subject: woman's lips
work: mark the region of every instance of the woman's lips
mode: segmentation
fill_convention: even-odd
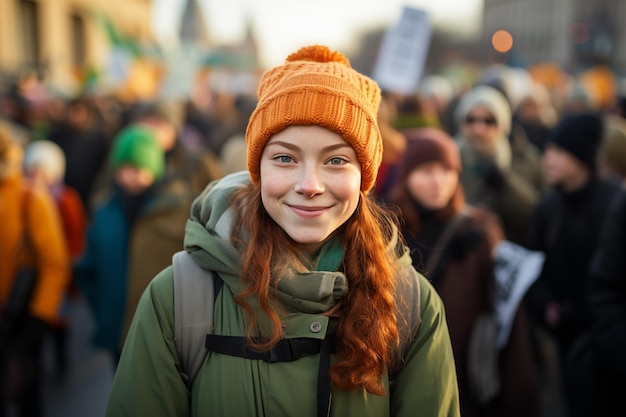
[[[298,215],[302,217],[311,218],[319,216],[326,212],[330,207],[312,206],[304,206],[290,205],[289,207]]]

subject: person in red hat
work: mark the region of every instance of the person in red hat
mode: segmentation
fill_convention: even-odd
[[[520,416],[538,416],[538,392],[535,380],[536,376],[524,307],[520,305],[515,311],[511,332],[490,356],[493,361],[495,374],[492,383],[486,383],[474,373],[477,362],[472,356],[473,328],[484,315],[495,316],[495,295],[496,287],[494,270],[496,246],[504,240],[504,233],[498,217],[486,209],[467,204],[460,180],[462,165],[458,146],[448,134],[437,128],[413,128],[405,131],[407,146],[400,164],[397,184],[391,191],[389,202],[399,207],[404,224],[403,235],[410,249],[414,267],[424,273],[441,296],[445,306],[459,382],[461,414],[468,417],[493,415]],[[489,368],[488,362],[479,364],[478,368]],[[490,341],[496,347],[495,335]]]

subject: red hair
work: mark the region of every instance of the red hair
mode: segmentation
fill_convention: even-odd
[[[398,256],[397,248],[389,251],[389,245],[396,232],[397,218],[390,212],[379,206],[363,192],[355,213],[341,228],[345,252],[342,271],[347,277],[350,289],[342,303],[336,340],[337,360],[329,371],[331,385],[336,389],[351,390],[362,388],[375,395],[385,395],[382,379],[383,374],[391,365],[400,340],[396,312],[395,287],[395,262]],[[234,222],[233,239],[243,249],[241,277],[245,284],[244,290],[236,296],[236,301],[245,311],[248,319],[247,334],[252,347],[267,351],[281,339],[280,311],[275,298],[270,289],[271,276],[276,270],[274,265],[302,265],[301,246],[292,240],[266,212],[261,202],[259,186],[252,184],[237,191],[233,196],[233,204],[236,214]],[[252,330],[256,321],[255,313],[248,302],[253,299],[258,300],[258,305],[269,318],[272,325],[272,333],[267,343],[255,343],[251,339]],[[246,243],[237,239],[242,232],[250,236]]]

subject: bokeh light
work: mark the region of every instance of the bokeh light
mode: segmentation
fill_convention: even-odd
[[[513,37],[508,31],[504,30],[498,30],[493,34],[492,39],[492,45],[497,52],[504,53],[509,52],[513,45]]]

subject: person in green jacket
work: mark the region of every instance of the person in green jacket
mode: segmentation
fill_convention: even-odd
[[[459,400],[454,360],[442,301],[429,282],[412,267],[410,255],[398,232],[397,215],[376,203],[371,194],[382,155],[382,142],[376,118],[381,92],[376,82],[352,69],[346,56],[321,45],[307,46],[288,56],[285,63],[267,71],[260,80],[258,105],[251,116],[246,133],[248,170],[234,173],[211,183],[193,203],[186,229],[184,248],[198,266],[210,272],[222,283],[214,300],[212,332],[207,328],[207,354],[194,380],[185,381],[179,372],[182,366],[174,335],[174,279],[171,265],[157,275],[142,295],[127,337],[107,405],[107,417],[142,416],[377,416],[459,416]]]

